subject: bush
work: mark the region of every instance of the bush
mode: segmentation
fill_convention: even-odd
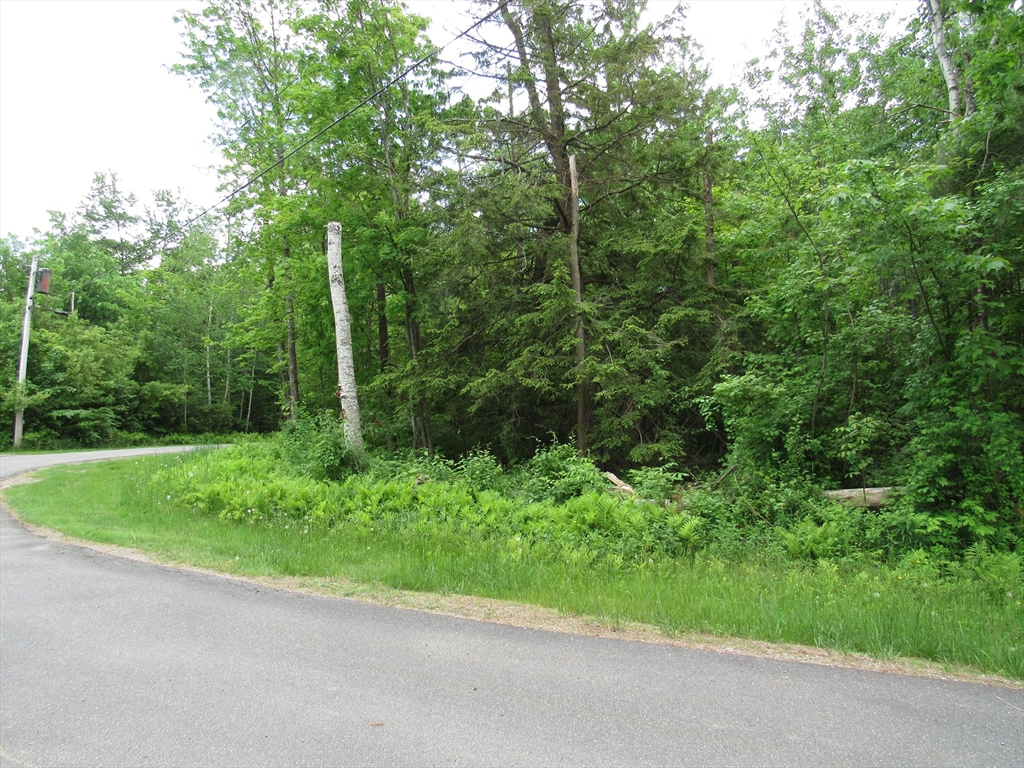
[[[540,450],[522,467],[519,473],[519,495],[530,501],[550,499],[556,502],[562,502],[589,492],[598,492],[606,489],[608,484],[597,467],[588,459],[580,456],[576,449],[572,446],[555,442],[549,448]]]
[[[478,449],[468,453],[457,462],[456,468],[463,481],[476,489],[503,492],[507,489],[506,477],[501,463],[486,450]]]
[[[283,456],[299,473],[318,480],[340,480],[362,465],[362,460],[348,449],[344,431],[344,422],[331,411],[322,411],[315,415],[303,414],[298,420],[286,423],[281,433],[280,442]]]
[[[225,451],[203,452],[153,479],[168,488],[158,493],[180,499],[199,512],[244,524],[314,526],[356,536],[394,535],[422,541],[460,541],[464,547],[487,542],[513,558],[554,559],[577,565],[605,564],[612,567],[645,568],[654,563],[690,556],[699,551],[733,562],[757,560],[863,564],[892,562],[902,574],[919,573],[921,582],[941,577],[973,580],[992,593],[1019,592],[1020,558],[978,543],[961,562],[954,550],[927,544],[927,526],[938,523],[901,501],[879,512],[845,506],[824,498],[818,488],[799,480],[769,482],[741,471],[721,485],[674,485],[683,475],[663,466],[630,475],[648,498],[613,494],[594,465],[563,444],[544,449],[532,460],[508,473],[487,451],[474,451],[456,462],[422,454],[372,459],[362,472],[344,468],[344,478],[332,481],[315,461],[334,445],[323,434],[340,434],[337,423],[301,425],[278,437],[248,442]]]
[[[630,471],[628,477],[632,486],[639,496],[646,499],[663,502],[671,499],[675,496],[677,487],[685,480],[691,477],[688,473],[675,471],[675,463],[670,463],[663,466],[638,468]]]

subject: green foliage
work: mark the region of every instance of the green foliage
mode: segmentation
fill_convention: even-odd
[[[1010,604],[1018,602],[1024,588],[1024,570],[1019,553],[993,552],[982,542],[977,542],[966,550],[962,563],[955,563],[950,566],[954,576],[965,576],[981,585],[995,600],[1006,601]]]
[[[639,496],[652,501],[664,503],[669,501],[675,496],[680,485],[685,480],[690,478],[689,473],[677,471],[674,464],[666,464],[668,465],[637,468],[630,471],[629,478],[632,486]]]
[[[1019,558],[976,546],[962,565],[925,550],[910,552],[895,567],[820,559],[793,564],[749,550],[732,560],[707,547],[682,558],[667,558],[655,551],[643,556],[643,546],[657,526],[637,527],[638,506],[580,497],[568,505],[575,531],[550,523],[558,514],[535,508],[528,517],[522,505],[488,492],[476,495],[475,519],[471,493],[448,484],[404,481],[321,483],[297,476],[272,475],[284,465],[270,441],[179,457],[148,457],[122,462],[49,470],[49,481],[10,488],[7,500],[26,520],[84,538],[144,549],[163,559],[252,576],[311,577],[352,593],[377,594],[380,588],[466,594],[538,604],[569,615],[589,615],[616,626],[635,621],[658,626],[668,634],[698,632],[810,645],[885,657],[924,658],[1022,678],[1024,667]],[[500,521],[516,511],[537,528],[508,528],[486,539],[490,514]],[[692,540],[691,520],[676,533],[676,542]],[[617,542],[619,550],[601,553],[590,546]],[[660,520],[673,526],[671,512]]]
[[[787,529],[780,529],[779,535],[791,559],[798,560],[816,560],[871,559],[871,526],[870,513],[836,503],[821,504],[817,514],[803,518]]]
[[[557,503],[605,488],[607,484],[594,464],[589,460],[580,456],[577,450],[570,445],[560,444],[556,441],[548,448],[539,449],[523,466],[518,493],[528,501],[552,500]]]
[[[732,440],[731,457],[754,473],[781,473],[836,485],[853,476],[862,485],[906,485],[909,506],[932,519],[920,531],[933,544],[962,548],[979,539],[994,539],[1009,547],[1021,531],[1015,500],[1022,497],[1022,429],[1019,331],[997,334],[991,329],[1018,325],[996,294],[1015,304],[1015,286],[996,287],[1006,264],[979,241],[975,210],[964,198],[932,198],[924,187],[923,168],[894,175],[883,165],[858,159],[825,176],[816,201],[801,197],[802,211],[787,213],[799,223],[801,241],[778,244],[788,260],[777,262],[777,278],[749,303],[749,312],[770,330],[772,346],[746,358],[746,373],[724,377],[714,388],[713,400]],[[768,181],[794,177],[783,165],[802,159],[767,158]],[[783,196],[799,193],[782,185]]]
[[[834,429],[839,440],[837,456],[845,461],[849,470],[846,474],[847,477],[860,477],[864,486],[864,473],[874,460],[872,456],[873,448],[883,439],[884,425],[881,419],[856,412],[849,414],[846,425]]]
[[[745,90],[711,89],[680,13],[646,26],[640,2],[509,2],[476,32],[475,67],[499,86],[477,102],[461,94],[443,65],[432,59],[397,78],[431,51],[427,21],[386,0],[312,4],[283,0],[216,0],[200,11],[181,13],[185,58],[175,70],[190,79],[220,111],[224,183],[259,177],[232,198],[224,224],[185,227],[189,206],[162,192],[144,210],[112,173],[98,173],[77,215],[55,214],[49,231],[32,243],[0,242],[0,427],[9,429],[15,407],[26,407],[29,445],[94,445],[138,435],[273,430],[290,421],[279,450],[288,477],[348,482],[353,470],[334,409],[335,351],[322,242],[325,222],[341,221],[355,360],[369,447],[381,452],[361,477],[423,489],[444,483],[523,504],[579,505],[577,516],[610,521],[599,466],[630,478],[642,499],[699,517],[703,546],[722,553],[752,548],[802,560],[892,558],[925,548],[953,561],[981,542],[996,552],[1020,551],[1024,489],[1024,119],[1024,52],[1019,2],[946,2],[945,34],[960,81],[960,104],[951,104],[927,18],[912,19],[899,36],[887,39],[882,22],[814,4],[793,27],[777,30],[769,59],[749,68]],[[14,387],[26,257],[33,249],[53,272],[55,291],[37,302],[27,387]],[[820,499],[820,487],[902,486],[900,500],[872,515],[838,511]],[[575,157],[581,215],[574,229],[568,156]],[[693,480],[738,467],[720,488]],[[266,492],[267,505],[286,504],[280,489]]]
[[[1019,415],[1002,412],[988,404],[973,408],[965,404],[954,405],[947,411],[937,404],[919,419],[920,431],[909,444],[909,452],[913,460],[908,477],[907,495],[916,507],[930,512],[929,535],[933,543],[958,548],[977,542],[989,541],[1011,547],[1021,540],[1024,529],[1020,515],[1020,503],[1024,496],[1024,459],[1021,454],[1021,446],[1024,442],[1024,426]]]
[[[509,490],[509,481],[500,462],[486,450],[477,449],[463,455],[457,463],[456,468],[463,481],[472,487],[480,490],[504,493]]]
[[[323,449],[312,444],[331,429],[308,418],[272,442],[252,443],[215,453],[162,470],[153,480],[154,488],[204,514],[253,525],[300,526],[305,530],[339,529],[358,536],[394,535],[431,540],[459,537],[500,545],[511,558],[535,557],[579,564],[602,562],[618,567],[648,567],[654,560],[691,554],[700,544],[704,520],[674,506],[583,489],[584,460],[571,458],[558,446],[540,452],[537,466],[547,472],[535,484],[549,495],[530,501],[530,488],[520,487],[528,477],[526,468],[517,471],[515,481],[503,480],[500,465],[482,451],[457,465],[427,457],[404,462],[392,460],[372,462],[367,472],[347,475],[340,483],[327,482],[311,468],[309,454]],[[490,483],[489,489],[475,484],[482,477]],[[494,488],[507,483],[507,496]],[[590,480],[597,471],[591,466]]]
[[[314,415],[305,414],[296,421],[287,422],[282,429],[279,441],[283,458],[299,472],[316,480],[340,480],[361,464],[360,459],[349,450],[344,432],[344,423],[333,411],[322,411]]]

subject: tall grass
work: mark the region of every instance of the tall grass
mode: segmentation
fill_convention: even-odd
[[[85,539],[138,548],[164,559],[249,576],[290,576],[338,579],[415,591],[472,595],[534,604],[615,624],[638,622],[654,625],[671,634],[698,632],[814,646],[887,658],[914,657],[1024,680],[1024,619],[1018,573],[999,578],[939,577],[932,571],[868,562],[790,562],[765,553],[730,559],[711,554],[716,550],[690,547],[671,552],[655,543],[596,554],[593,549],[610,538],[621,514],[636,527],[637,507],[600,507],[608,519],[581,526],[569,514],[591,515],[583,502],[549,503],[552,517],[570,530],[559,539],[540,502],[504,505],[487,492],[469,493],[437,481],[390,471],[387,480],[364,477],[363,482],[327,483],[275,476],[273,456],[243,448],[216,454],[142,457],[115,463],[48,469],[45,482],[11,487],[6,497],[24,519]],[[490,520],[488,514],[511,514],[512,520]],[[639,542],[654,535],[637,526]],[[230,505],[226,499],[247,499],[247,503]]]

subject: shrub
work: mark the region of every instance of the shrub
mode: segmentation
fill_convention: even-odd
[[[632,486],[639,496],[646,499],[663,502],[669,500],[675,495],[677,486],[691,477],[688,473],[677,471],[674,462],[662,466],[637,468],[630,471],[628,477]]]
[[[298,420],[286,423],[281,433],[280,442],[284,458],[300,473],[319,480],[340,480],[360,466],[361,460],[348,449],[344,432],[344,422],[331,411],[322,411],[315,415],[303,414]]]
[[[519,480],[520,495],[531,501],[549,499],[559,502],[591,492],[601,491],[607,488],[607,483],[596,466],[588,459],[581,457],[573,446],[555,442],[549,448],[540,450],[521,468]]]
[[[486,450],[478,449],[465,454],[456,464],[456,469],[464,482],[479,490],[491,490],[502,492],[506,491],[507,483],[503,468],[500,462]]]

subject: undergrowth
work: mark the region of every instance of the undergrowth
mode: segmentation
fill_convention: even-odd
[[[613,623],[641,621],[674,633],[696,631],[806,644],[876,655],[919,657],[1024,679],[1024,581],[1019,553],[977,542],[961,553],[923,545],[896,510],[879,513],[840,506],[798,480],[756,483],[739,476],[700,484],[672,467],[648,468],[627,476],[636,493],[615,492],[597,469],[568,446],[553,444],[519,466],[505,467],[483,450],[454,461],[422,455],[374,457],[357,466],[329,436],[318,446],[308,446],[309,435],[295,429],[279,438],[248,441],[223,450],[139,459],[104,477],[89,515],[52,511],[35,520],[79,536],[154,547],[173,558],[242,573],[350,578],[405,589],[468,594],[536,603],[570,613],[594,615]],[[32,501],[21,509],[39,506],[42,494],[24,485],[9,492]],[[104,512],[112,487],[120,517]],[[88,494],[79,489],[60,497],[82,503]],[[67,478],[79,485],[100,467]],[[335,463],[322,461],[334,450]]]

